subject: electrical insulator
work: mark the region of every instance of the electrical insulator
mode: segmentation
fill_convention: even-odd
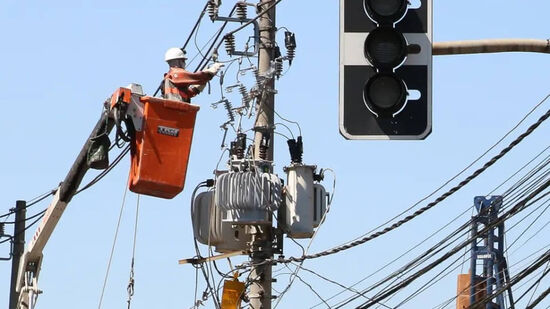
[[[242,19],[246,19],[247,17],[247,10],[246,3],[244,2],[240,2],[236,4],[236,12],[237,18]]]
[[[291,65],[293,60],[295,57],[296,44],[295,35],[293,32],[285,31],[285,46],[287,50],[287,58],[289,62],[289,65]]]
[[[260,73],[258,68],[254,68],[254,70],[253,70],[256,80],[256,86],[258,90],[262,88],[265,77],[263,77]]]
[[[262,137],[259,148],[259,155],[260,159],[265,160],[267,160],[268,150],[269,149],[270,135],[269,133],[264,133],[262,136]]]
[[[224,37],[225,41],[225,48],[228,55],[232,55],[234,53],[235,49],[235,38],[233,34],[229,34]]]
[[[208,2],[207,9],[208,13],[211,20],[214,21],[218,16],[219,9],[219,5],[221,5],[221,1],[217,0],[211,0]]]
[[[231,143],[230,155],[235,155],[239,160],[244,158],[244,153],[246,149],[246,134],[244,133],[240,133],[236,135],[238,136],[237,137],[236,141],[232,142]]]
[[[239,87],[239,91],[242,96],[242,100],[243,106],[244,106],[248,107],[251,100],[251,99],[246,88],[243,84],[240,84]]]
[[[281,52],[279,46],[276,46],[274,50],[274,53],[273,58],[275,59],[273,63],[274,75],[279,79],[282,74],[283,70],[283,61]]]
[[[273,66],[274,64],[274,73],[278,80],[282,74],[283,70],[283,62],[280,58],[275,60]]]
[[[293,163],[302,164],[303,146],[302,136],[298,136],[297,140],[293,139],[289,139],[287,142],[288,145],[291,158],[291,162]]]
[[[231,103],[229,100],[224,100],[223,104],[227,112],[228,119],[232,122],[236,121],[235,120],[235,117],[232,104]]]

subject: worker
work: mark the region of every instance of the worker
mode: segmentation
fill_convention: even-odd
[[[213,77],[224,64],[219,63],[215,63],[205,70],[193,73],[185,70],[186,62],[186,52],[180,48],[169,48],[165,54],[165,60],[171,69],[165,75],[162,89],[163,97],[167,99],[188,102],[190,102],[190,99],[200,93],[204,88],[208,81],[210,81]]]

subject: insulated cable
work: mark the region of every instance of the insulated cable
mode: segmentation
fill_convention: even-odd
[[[305,255],[301,257],[292,257],[285,259],[267,259],[266,263],[282,263],[299,262],[308,259],[313,259],[334,254],[363,244],[396,229],[406,223],[417,217],[438,204],[465,186],[503,157],[520,143],[535,130],[546,120],[550,117],[550,110],[548,110],[537,122],[532,125],[522,134],[508,146],[481,167],[457,185],[448,191],[426,206],[416,211],[412,214],[377,232],[363,238],[341,246],[335,247],[331,249],[310,255]]]
[[[360,308],[369,308],[377,302],[383,300],[393,294],[405,287],[435,267],[455,254],[466,246],[471,243],[470,238],[457,246],[447,253],[419,271],[405,279],[400,283],[396,285],[379,296],[374,298],[371,302],[364,303]],[[495,227],[525,209],[531,205],[530,201],[550,186],[550,180],[548,180],[535,191],[518,203],[496,220],[477,232],[474,238],[484,234],[490,229]],[[539,200],[537,198],[533,203]]]

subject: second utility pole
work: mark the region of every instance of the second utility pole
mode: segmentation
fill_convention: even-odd
[[[272,264],[264,264],[265,260],[273,257],[272,246],[272,225],[257,225],[250,227],[250,233],[252,237],[251,250],[251,260],[252,264],[250,278],[251,282],[248,297],[252,309],[271,309],[272,287]],[[260,146],[268,146],[267,152],[262,159],[273,162],[274,103],[275,87],[275,83],[274,78],[270,78],[266,83],[262,93],[258,99],[259,103],[257,114],[257,119],[255,124],[254,151],[254,160],[260,160],[261,152]],[[260,17],[259,21],[260,33],[260,46],[258,59],[259,75],[264,76],[270,69],[274,54],[275,40],[275,5],[270,11]],[[258,13],[261,13],[274,3],[274,0],[261,0],[258,6]],[[266,142],[267,140],[269,145],[261,145]]]

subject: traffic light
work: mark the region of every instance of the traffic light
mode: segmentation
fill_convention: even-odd
[[[423,139],[431,133],[432,26],[432,0],[340,0],[340,78],[339,123],[341,134],[348,139]]]

